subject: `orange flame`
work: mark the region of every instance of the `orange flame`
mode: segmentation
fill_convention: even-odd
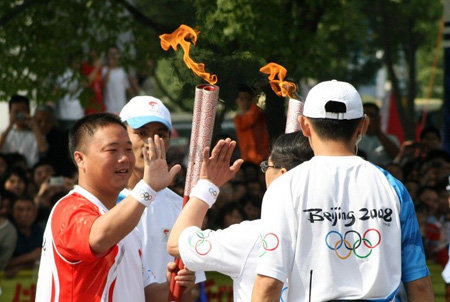
[[[296,99],[297,97],[293,96],[297,88],[295,84],[291,82],[284,81],[287,71],[284,67],[278,64],[274,63],[270,63],[259,69],[261,73],[269,74],[268,79],[272,89],[278,96],[284,97],[289,96],[289,98]],[[275,78],[278,74],[278,80],[275,80]]]
[[[210,84],[212,85],[217,82],[217,77],[216,75],[205,72],[205,65],[202,63],[196,63],[191,59],[189,55],[189,51],[191,43],[185,39],[191,39],[193,44],[195,45],[197,38],[198,31],[196,31],[190,27],[185,25],[182,25],[171,34],[165,34],[158,36],[161,40],[161,47],[166,51],[172,47],[176,52],[179,43],[184,51],[184,55],[183,58],[188,68],[192,70],[196,75],[202,78]]]

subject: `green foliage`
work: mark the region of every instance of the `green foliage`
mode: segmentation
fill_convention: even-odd
[[[151,1],[137,0],[126,0],[86,1],[82,0],[52,1],[36,0],[20,1],[16,0],[0,2],[0,100],[6,100],[10,95],[19,91],[26,92],[40,103],[58,98],[55,94],[56,80],[71,64],[75,59],[85,58],[90,50],[95,50],[100,54],[104,53],[109,45],[118,44],[122,51],[122,62],[125,67],[134,69],[139,74],[146,72],[154,75],[159,86],[155,91],[156,95],[169,101],[168,106],[173,110],[190,110],[193,102],[194,86],[202,82],[184,64],[181,51],[162,51],[158,35],[173,32],[181,23],[200,29],[197,45],[191,47],[191,56],[195,62],[204,62],[208,72],[217,74],[225,110],[233,109],[237,86],[242,83],[257,85],[267,82],[266,75],[259,73],[259,68],[269,62],[275,62],[287,67],[289,79],[297,82],[302,79],[323,80],[334,78],[349,81],[357,85],[372,82],[375,74],[384,61],[375,54],[381,50],[385,53],[388,45],[394,64],[405,61],[407,51],[418,50],[418,91],[423,94],[428,84],[426,66],[430,66],[430,54],[434,48],[438,21],[442,11],[442,4],[437,0],[370,1],[366,0],[158,0]],[[383,8],[389,19],[389,32],[383,32]],[[149,67],[149,60],[156,62],[154,70]],[[435,93],[439,93],[440,86],[436,85]]]

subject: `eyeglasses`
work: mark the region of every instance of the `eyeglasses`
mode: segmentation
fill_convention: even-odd
[[[264,161],[260,163],[260,167],[262,172],[265,173],[267,172],[268,168],[274,168],[278,169],[278,167],[271,165],[269,165],[267,160],[265,161]]]

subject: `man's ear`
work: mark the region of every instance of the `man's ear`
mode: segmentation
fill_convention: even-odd
[[[311,131],[309,121],[304,116],[300,115],[299,114],[298,120],[300,125],[300,129],[302,130],[304,136],[306,137],[310,137],[311,135]]]
[[[74,160],[79,168],[82,169],[84,169],[85,165],[84,155],[83,153],[79,151],[75,151],[74,154]]]
[[[280,171],[281,174],[283,174],[287,172],[288,170],[285,168],[281,168]]]
[[[361,135],[364,135],[366,132],[368,128],[370,121],[369,117],[365,114],[364,114],[361,127]]]

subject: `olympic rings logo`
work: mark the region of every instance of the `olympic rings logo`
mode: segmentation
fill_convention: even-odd
[[[268,251],[273,251],[278,248],[279,244],[279,239],[277,235],[273,233],[268,233],[263,237],[261,234],[260,236],[262,244],[264,251],[263,253],[258,256],[261,257]]]
[[[325,242],[328,248],[335,251],[337,257],[342,260],[349,258],[352,252],[359,258],[366,258],[370,256],[374,248],[376,248],[381,242],[381,234],[377,229],[371,228],[364,232],[363,236],[358,232],[353,230],[347,231],[343,236],[339,231],[329,231],[325,238]],[[345,254],[341,254],[339,251],[342,246],[349,251]],[[355,238],[353,245],[350,241]],[[359,249],[364,251],[358,252]],[[365,254],[361,254],[365,251]],[[352,239],[348,239],[351,237]]]
[[[142,188],[139,192],[139,194],[140,198],[146,200],[144,201],[148,201],[152,199],[154,197],[148,193],[148,192],[143,189]]]
[[[209,192],[213,197],[217,197],[217,191],[212,188],[209,188]]]
[[[203,256],[207,254],[211,251],[212,245],[210,241],[205,238],[209,238],[209,231],[206,235],[205,233],[201,231],[197,231],[194,236],[191,237],[190,245],[195,249],[196,253],[200,255],[201,256]],[[193,244],[192,245],[192,240],[195,236],[195,239],[199,239]]]

